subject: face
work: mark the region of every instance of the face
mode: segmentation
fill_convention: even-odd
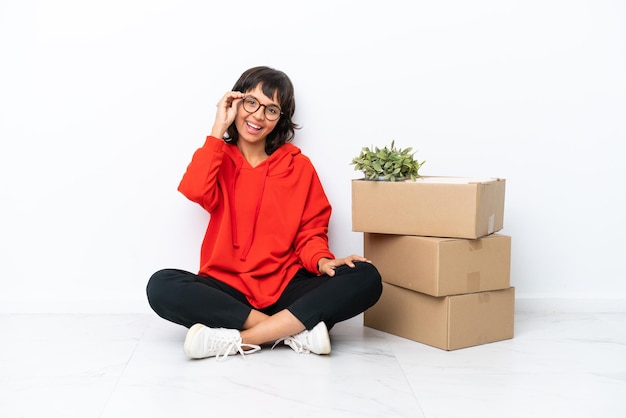
[[[267,137],[276,126],[279,120],[269,121],[265,116],[265,106],[261,106],[253,113],[248,113],[240,102],[238,109],[237,115],[235,119],[235,123],[239,136],[239,141],[243,141],[256,144],[260,143],[264,143]],[[274,105],[279,106],[277,99],[277,94],[272,98],[266,96],[262,91],[259,84],[254,89],[244,92],[246,96],[250,95],[255,97],[261,105]]]

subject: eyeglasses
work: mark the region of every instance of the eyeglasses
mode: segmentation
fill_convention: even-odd
[[[248,95],[243,98],[243,107],[246,112],[251,113],[255,113],[261,106],[265,107],[264,112],[265,118],[270,121],[274,121],[278,119],[283,113],[280,108],[276,105],[271,104],[269,105],[260,104],[260,102],[253,96]]]

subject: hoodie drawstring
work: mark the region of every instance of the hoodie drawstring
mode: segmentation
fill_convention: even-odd
[[[257,221],[260,211],[263,194],[269,171],[268,163],[262,167],[262,181],[257,193],[257,199],[254,214],[253,224],[252,230],[244,246],[241,250],[240,261],[246,261],[254,239]],[[236,184],[238,180],[243,162],[238,160],[235,164],[235,171],[233,180],[230,184],[229,190],[230,200],[230,208],[232,243],[234,248],[239,249],[240,247],[237,224],[235,194]]]
[[[262,177],[263,179],[258,191],[257,192],[257,200],[254,215],[254,220],[252,230],[246,244],[243,248],[240,258],[241,261],[246,261],[248,255],[252,245],[254,239],[258,217],[260,212],[262,198],[269,171],[269,164],[265,164],[263,167],[263,173]]]
[[[236,219],[235,188],[241,169],[242,161],[234,161],[235,165],[235,171],[234,175],[233,180],[230,184],[229,192],[228,192],[231,200],[230,203],[231,230],[232,240],[232,244],[234,248],[239,248],[238,235],[237,224]]]

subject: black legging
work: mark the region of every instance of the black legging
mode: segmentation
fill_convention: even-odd
[[[353,317],[363,312],[377,302],[382,292],[381,276],[378,271],[372,264],[364,262],[355,262],[354,269],[344,265],[336,268],[334,278],[324,275],[318,276],[303,269],[296,274],[276,303],[260,311],[270,316],[286,308],[309,330],[323,320],[330,329],[337,323]],[[160,317],[189,328],[198,322],[210,327],[221,327],[241,330],[253,307],[241,292],[215,279],[176,269],[165,269],[154,273],[147,284],[147,296],[151,307]]]

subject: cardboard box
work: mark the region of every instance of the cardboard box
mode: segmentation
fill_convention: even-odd
[[[514,288],[499,290],[442,297],[435,297],[410,290],[387,283],[383,283],[383,293],[378,302],[364,313],[364,325],[405,338],[446,350],[454,350],[513,338],[514,328]]]
[[[389,234],[430,236],[475,239],[498,231],[503,228],[505,180],[496,178],[480,179],[449,177],[420,177],[415,182],[409,181],[402,182],[372,181],[362,179],[352,180],[352,230],[356,232],[365,232]]]
[[[442,296],[510,288],[511,236],[494,234],[475,240],[463,239],[364,233],[364,255],[376,265],[385,282],[433,296]]]

